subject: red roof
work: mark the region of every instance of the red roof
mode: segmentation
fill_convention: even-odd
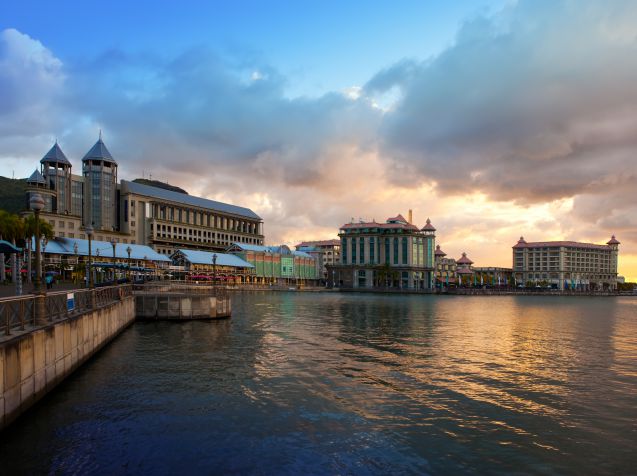
[[[602,245],[589,243],[585,243],[570,241],[557,241],[535,242],[522,242],[518,241],[518,243],[512,247],[515,249],[524,248],[552,247],[568,247],[579,248],[594,249],[607,250],[609,249],[607,245]]]
[[[469,265],[473,264],[473,260],[472,262],[467,256],[465,252],[463,252],[462,255],[462,257],[458,260],[455,262],[458,264],[464,265],[465,264]]]
[[[620,242],[616,239],[615,235],[612,235],[611,240],[610,239],[607,243],[607,245],[611,245],[620,244]]]
[[[427,217],[426,224],[422,229],[422,231],[436,231],[436,229],[431,223],[430,219],[428,218]]]
[[[411,224],[395,223],[387,223],[383,224],[374,222],[366,222],[362,223],[350,223],[342,225],[340,229],[348,229],[369,228],[392,229],[398,229],[400,228],[408,230],[416,231],[420,231],[417,227]]]
[[[385,221],[389,222],[394,221],[398,221],[406,223],[408,223],[408,221],[400,214],[399,214],[395,217],[389,218]]]
[[[472,274],[474,273],[473,270],[472,270],[468,268],[458,268],[456,272],[459,274]]]
[[[440,249],[440,245],[437,245],[436,248],[435,252],[435,256],[446,256],[446,253]]]

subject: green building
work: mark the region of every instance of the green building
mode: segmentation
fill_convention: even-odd
[[[315,259],[305,252],[291,250],[287,245],[275,246],[266,246],[241,243],[234,243],[226,251],[235,255],[254,266],[255,272],[251,278],[253,283],[258,284],[301,285],[315,285],[318,281]]]

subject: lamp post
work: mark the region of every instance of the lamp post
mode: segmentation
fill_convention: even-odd
[[[75,269],[74,267],[75,274],[77,273],[76,268],[79,268],[78,248],[78,245],[76,241],[73,246],[74,254],[76,259],[75,262]],[[74,281],[75,283],[75,279],[74,277]]]
[[[127,280],[130,280],[130,258],[132,250],[130,246],[127,246],[126,250],[128,257],[128,267]]]
[[[113,250],[113,259],[112,278],[113,284],[115,284],[116,280],[115,264],[116,258],[116,242],[114,238],[112,238],[110,243],[111,243]]]
[[[88,273],[88,285],[89,289],[93,289],[94,287],[93,279],[92,274],[92,250],[91,250],[93,231],[94,231],[92,226],[88,225],[85,230],[88,238],[88,269],[87,267]]]
[[[217,275],[216,274],[216,270],[217,254],[215,253],[214,252],[212,256],[213,272],[213,286],[216,286],[217,283],[216,282]]]
[[[46,267],[44,263],[44,256],[46,247],[48,243],[47,237],[43,237],[41,243],[41,255],[42,253],[41,259],[41,263],[42,271],[41,276],[45,274],[45,271]]]

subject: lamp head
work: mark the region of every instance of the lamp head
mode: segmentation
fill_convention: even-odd
[[[39,212],[44,208],[45,204],[45,202],[42,196],[38,193],[34,193],[32,194],[31,194],[29,203],[31,209],[37,212]]]
[[[92,226],[91,225],[87,225],[85,228],[85,230],[87,234],[88,237],[91,238],[93,234],[94,230]]]

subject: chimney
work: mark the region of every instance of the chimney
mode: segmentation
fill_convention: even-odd
[[[408,216],[408,223],[411,224],[412,224],[412,220],[413,216],[412,215],[412,209],[409,209]]]

